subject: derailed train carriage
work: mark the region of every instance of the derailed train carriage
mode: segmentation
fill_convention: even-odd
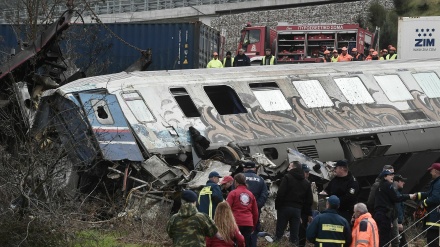
[[[385,164],[393,164],[397,172],[410,179],[406,182],[405,191],[420,190],[430,179],[425,170],[433,163],[440,161],[440,59],[429,60],[387,61],[243,67],[234,68],[122,73],[80,79],[55,89],[44,92],[32,124],[32,130],[35,135],[47,132],[49,127],[59,138],[73,164],[97,169],[82,169],[80,178],[74,170],[66,179],[66,183],[78,184],[78,179],[89,178],[107,172],[108,166],[113,171],[121,173],[130,166],[134,168],[144,166],[153,178],[150,182],[163,183],[177,177],[179,171],[187,175],[198,163],[199,158],[191,144],[191,126],[210,142],[209,152],[233,142],[251,155],[258,153],[265,154],[278,168],[287,163],[287,148],[292,148],[316,160],[324,161],[349,160],[352,173],[357,177],[362,188],[361,199],[365,199],[370,185]],[[235,157],[238,150],[226,147],[231,157]],[[318,166],[314,172],[318,175],[324,169]],[[163,159],[151,158],[159,156]]]

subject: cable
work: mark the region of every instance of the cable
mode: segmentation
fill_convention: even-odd
[[[418,223],[428,216],[429,216],[429,214],[436,210],[440,207],[440,205],[434,208],[434,209],[427,213],[421,218],[416,221],[411,225],[410,226],[400,233],[394,238],[389,241],[385,246],[389,245],[392,241],[400,236],[413,227]],[[425,232],[433,226],[431,226],[427,228],[415,237],[414,238],[409,240],[403,247],[407,246],[407,245],[415,239],[416,239]],[[437,223],[439,222],[438,220]]]
[[[140,52],[145,52],[145,50],[139,48],[129,43],[123,39],[115,33],[108,27],[102,22],[90,6],[86,0],[83,0],[84,4],[86,5],[87,9],[89,9],[98,24],[102,25],[109,33],[120,41],[124,44]]]

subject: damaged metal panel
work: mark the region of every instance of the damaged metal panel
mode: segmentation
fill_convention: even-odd
[[[92,129],[99,144],[104,159],[115,161],[120,160],[143,161],[144,159],[140,150],[130,129],[125,120],[124,115],[115,96],[114,95],[92,94],[83,94],[79,94]]]
[[[172,181],[181,178],[183,174],[181,170],[177,168],[169,166],[166,162],[162,160],[157,156],[154,155],[145,161],[141,164],[142,168],[149,173],[151,177],[150,181],[154,187],[162,188],[167,185]]]
[[[208,174],[213,171],[215,171],[219,173],[221,177],[227,176],[231,174],[230,170],[231,166],[219,161],[215,160],[203,160],[199,162],[199,166],[204,170],[202,171],[195,171],[196,173],[195,177],[189,182],[188,183],[188,187],[192,189],[197,189],[206,185],[206,183],[208,180]]]

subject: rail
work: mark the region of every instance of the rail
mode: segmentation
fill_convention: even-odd
[[[124,0],[109,0],[107,1],[96,0],[92,1],[88,1],[88,3],[93,10],[97,15],[107,14],[122,13],[137,12],[159,10],[205,5],[210,5],[231,3],[250,2],[259,1],[257,0]],[[0,12],[0,24],[5,24],[10,23],[17,18],[24,20],[29,17],[25,7],[19,9],[5,9]],[[66,5],[63,3],[54,7],[52,15],[57,17],[67,9]],[[79,10],[85,10],[82,13],[83,16],[88,16],[92,15],[91,11],[87,9],[84,3],[77,1],[78,3],[74,6]],[[45,15],[41,15],[39,19],[44,21]]]

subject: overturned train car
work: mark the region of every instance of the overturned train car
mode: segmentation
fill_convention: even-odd
[[[426,170],[432,163],[440,161],[440,59],[425,61],[417,60],[269,66],[237,68],[121,73],[81,79],[43,93],[32,129],[34,134],[46,132],[50,125],[72,160],[85,167],[99,167],[82,173],[98,174],[109,167],[126,164],[143,165],[154,154],[159,154],[170,164],[178,166],[180,170],[192,170],[198,158],[191,146],[190,126],[194,128],[211,143],[210,149],[216,149],[232,141],[251,154],[263,153],[278,167],[287,160],[287,148],[293,148],[314,159],[322,161],[349,160],[352,173],[356,176],[365,193],[385,164],[393,164],[397,172],[409,178],[404,189],[410,191],[421,189],[430,180]],[[168,175],[165,170],[156,179]],[[75,184],[75,176],[70,176]]]

